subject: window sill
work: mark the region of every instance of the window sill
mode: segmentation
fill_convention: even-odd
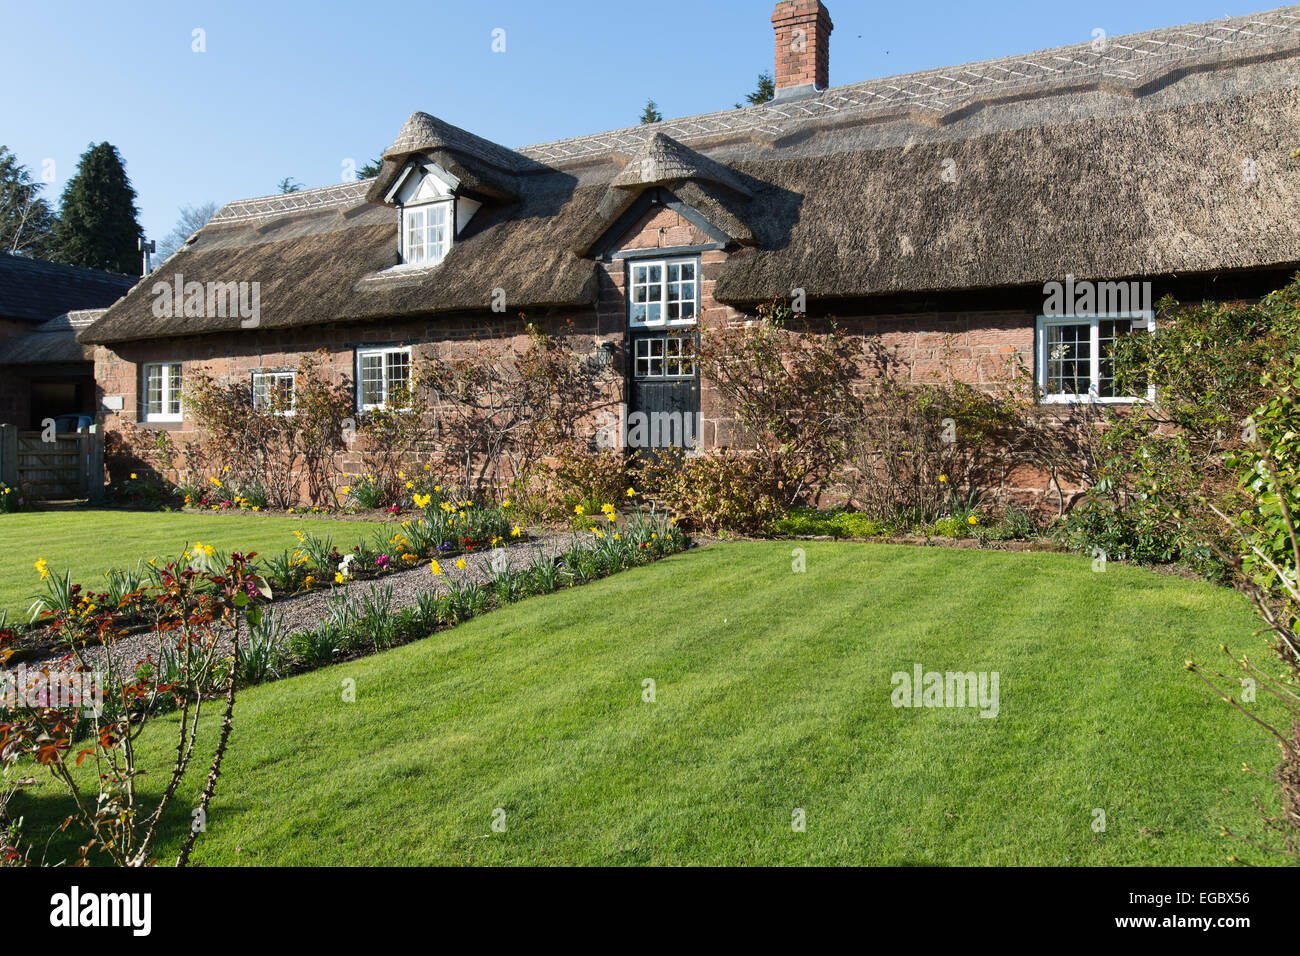
[[[1040,397],[1040,404],[1049,405],[1085,405],[1089,404],[1104,405],[1130,405],[1145,404],[1153,401],[1153,397],[1096,397],[1089,395],[1048,395]]]

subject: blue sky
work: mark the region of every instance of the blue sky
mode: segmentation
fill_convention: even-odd
[[[729,108],[753,88],[757,74],[773,66],[772,0],[657,0],[654,4],[568,0],[512,0],[451,3],[428,0],[397,6],[330,0],[94,3],[63,0],[0,0],[5,32],[0,37],[0,138],[37,176],[49,158],[56,178],[44,194],[55,201],[88,143],[108,140],[120,149],[139,196],[142,223],[150,237],[160,238],[174,225],[180,205],[270,194],[285,175],[311,187],[339,182],[347,159],[360,164],[387,147],[410,112],[419,109],[512,147],[634,124],[648,97],[669,117]],[[831,43],[832,85],[1090,40],[1095,27],[1113,35],[1268,9],[1266,0],[1094,0],[1086,4],[1020,0],[931,0],[927,3],[827,0],[835,25]],[[505,30],[505,53],[492,52],[492,32]],[[203,29],[207,52],[193,52],[193,30]]]

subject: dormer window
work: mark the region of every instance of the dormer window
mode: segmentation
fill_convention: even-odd
[[[442,261],[450,245],[451,235],[452,203],[447,201],[408,206],[403,208],[403,262],[408,265],[434,265]]]
[[[458,233],[481,206],[480,202],[460,193],[460,180],[433,162],[412,159],[384,195],[385,201],[398,206],[400,217],[400,250],[403,267],[432,267],[441,262],[449,252]]]

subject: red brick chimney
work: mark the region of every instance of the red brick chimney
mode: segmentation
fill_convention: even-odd
[[[829,40],[833,25],[828,10],[820,0],[784,0],[776,5],[772,18],[775,34],[775,65],[774,80],[778,98],[782,98],[784,92],[809,93],[829,87]]]

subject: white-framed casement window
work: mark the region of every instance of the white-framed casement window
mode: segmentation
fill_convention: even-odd
[[[252,371],[252,394],[254,409],[274,408],[278,414],[293,414],[295,399],[296,371]]]
[[[634,340],[633,371],[635,377],[642,380],[659,379],[692,379],[695,374],[695,333],[690,331],[639,336]]]
[[[389,406],[402,408],[407,406],[411,383],[411,347],[360,348],[357,352],[357,404],[360,411]]]
[[[178,422],[182,420],[181,393],[182,367],[181,363],[148,363],[143,366],[143,400],[144,421],[149,422]]]
[[[1149,311],[1092,316],[1038,316],[1036,338],[1038,387],[1044,403],[1123,403],[1154,399],[1154,387],[1141,388],[1140,394],[1121,394],[1116,386],[1112,347],[1116,339],[1135,331],[1151,331],[1154,327],[1154,314]]]
[[[693,257],[661,260],[632,260],[629,264],[628,278],[629,326],[636,327],[673,326],[693,325],[696,321],[699,304],[699,260]]]
[[[438,264],[445,256],[451,243],[452,215],[452,204],[449,200],[408,206],[402,209],[403,264],[414,266],[429,266]]]

